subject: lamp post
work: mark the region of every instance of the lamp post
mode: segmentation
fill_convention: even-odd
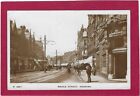
[[[44,56],[44,60],[45,60],[46,54],[46,35],[44,35],[44,52],[45,52]]]
[[[44,35],[44,56],[43,60],[47,59],[46,58],[46,45],[51,42],[55,42],[51,40],[47,40],[46,38],[46,35]],[[46,67],[46,63],[44,63],[44,67]],[[47,62],[48,64],[48,61]]]
[[[56,50],[56,65],[57,69],[61,69],[61,56],[58,55],[58,53],[59,53],[57,49]]]

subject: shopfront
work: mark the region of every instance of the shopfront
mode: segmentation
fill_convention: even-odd
[[[126,78],[127,72],[127,55],[126,50],[128,49],[124,48],[120,48],[118,49],[114,49],[113,52],[113,62],[114,60],[113,67],[114,65],[113,72],[113,78],[118,78],[116,79],[122,78]]]

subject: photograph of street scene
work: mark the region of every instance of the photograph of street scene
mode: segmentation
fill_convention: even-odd
[[[128,22],[128,18],[127,14],[100,14],[90,11],[9,11],[8,14],[9,31],[10,37],[10,53],[9,75],[10,83],[128,83],[128,75],[130,75],[128,69],[128,50],[127,52],[128,46],[127,40],[128,34],[128,30],[127,26]]]

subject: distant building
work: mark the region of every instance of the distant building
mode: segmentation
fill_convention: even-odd
[[[70,52],[65,52],[63,56],[63,62],[65,63],[74,62],[76,57],[76,51],[68,51]]]
[[[55,57],[51,57],[50,60],[50,65],[57,66],[61,66],[61,65],[63,62],[63,56],[53,56]]]

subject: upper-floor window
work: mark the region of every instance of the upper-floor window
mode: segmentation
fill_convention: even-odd
[[[84,46],[87,45],[87,41],[85,39],[84,42]]]
[[[87,37],[87,31],[84,31],[83,33],[83,37]]]

